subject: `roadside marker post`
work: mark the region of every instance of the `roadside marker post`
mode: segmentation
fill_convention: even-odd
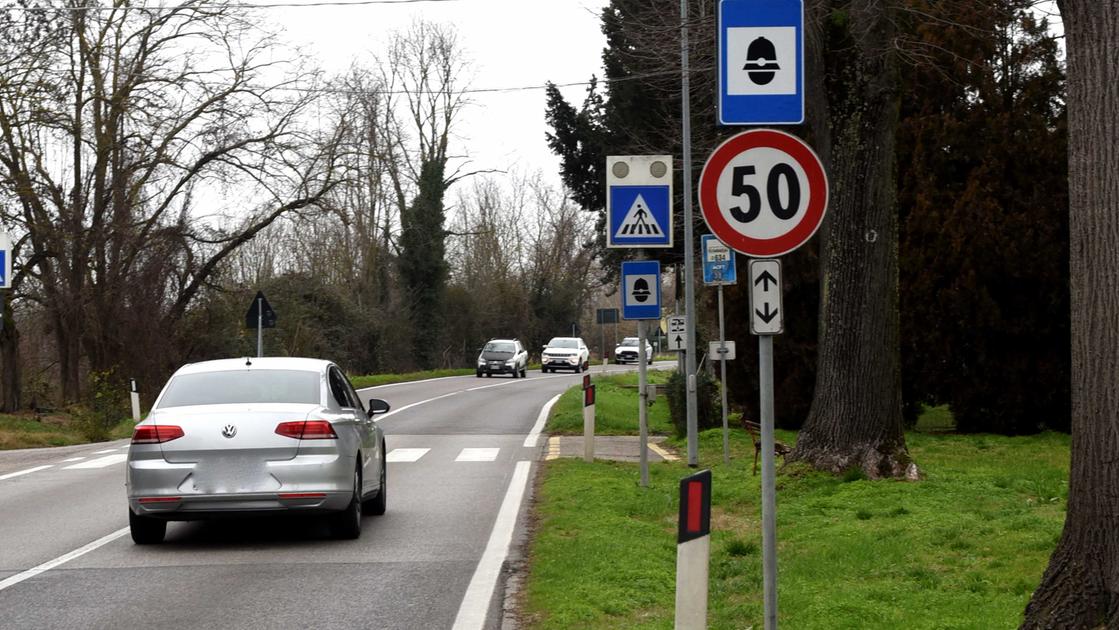
[[[710,470],[704,470],[680,480],[676,577],[675,630],[701,630],[706,629],[709,573],[710,539],[710,508],[712,476]]]
[[[762,477],[762,501],[764,630],[777,630],[777,570],[774,417],[773,336],[783,332],[780,262],[772,259],[797,249],[813,236],[823,221],[828,203],[828,180],[822,164],[812,148],[794,135],[771,129],[757,129],[736,134],[719,145],[707,160],[700,177],[699,200],[704,219],[713,234],[735,251],[755,259],[750,262],[751,332],[758,336]]]
[[[0,232],[0,330],[2,330],[4,325],[4,314],[6,307],[6,291],[12,288],[14,279],[12,275],[12,266],[14,254],[11,239],[7,233]]]
[[[594,461],[595,414],[595,385],[585,385],[583,390],[584,394],[583,419],[584,419],[584,460],[589,463]],[[589,380],[589,376],[585,376],[585,382]]]
[[[135,378],[130,378],[129,383],[132,417],[135,423],[139,423],[141,420],[141,415],[140,402],[137,382]]]

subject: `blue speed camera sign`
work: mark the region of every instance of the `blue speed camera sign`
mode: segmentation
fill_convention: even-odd
[[[719,85],[718,122],[724,125],[762,125],[801,124],[804,119],[803,26],[803,0],[720,0],[718,17],[718,81]]]

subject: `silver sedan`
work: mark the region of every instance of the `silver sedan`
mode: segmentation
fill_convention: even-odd
[[[390,409],[386,402],[374,398],[366,410],[343,372],[329,361],[289,358],[253,358],[212,361],[183,366],[171,377],[156,400],[150,415],[136,426],[128,453],[126,484],[132,540],[141,545],[162,542],[168,521],[280,512],[329,513],[331,531],[336,538],[360,537],[362,510],[382,515],[386,508],[385,439],[373,417]]]

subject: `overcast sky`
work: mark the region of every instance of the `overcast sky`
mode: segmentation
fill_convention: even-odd
[[[605,44],[598,17],[605,0],[461,0],[446,2],[338,7],[269,8],[266,15],[285,30],[287,40],[315,55],[329,72],[342,72],[353,59],[384,51],[388,35],[419,18],[454,26],[471,67],[471,88],[499,88],[542,85],[549,80],[558,84],[586,81],[593,74],[601,76],[601,54]],[[529,172],[541,170],[547,181],[559,186],[558,161],[545,146],[545,95],[542,89],[509,92],[471,94],[472,104],[463,115],[457,129],[460,144],[451,151],[471,156],[471,169],[516,169]],[[581,102],[586,87],[564,88],[567,99]]]

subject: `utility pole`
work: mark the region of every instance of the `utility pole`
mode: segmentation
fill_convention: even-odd
[[[690,99],[688,16],[688,0],[680,0],[681,24],[682,116],[682,138],[684,217],[686,346],[685,359],[686,381],[687,435],[688,465],[692,467],[698,466],[698,443],[696,375],[695,307],[694,282],[694,249],[692,189]]]

